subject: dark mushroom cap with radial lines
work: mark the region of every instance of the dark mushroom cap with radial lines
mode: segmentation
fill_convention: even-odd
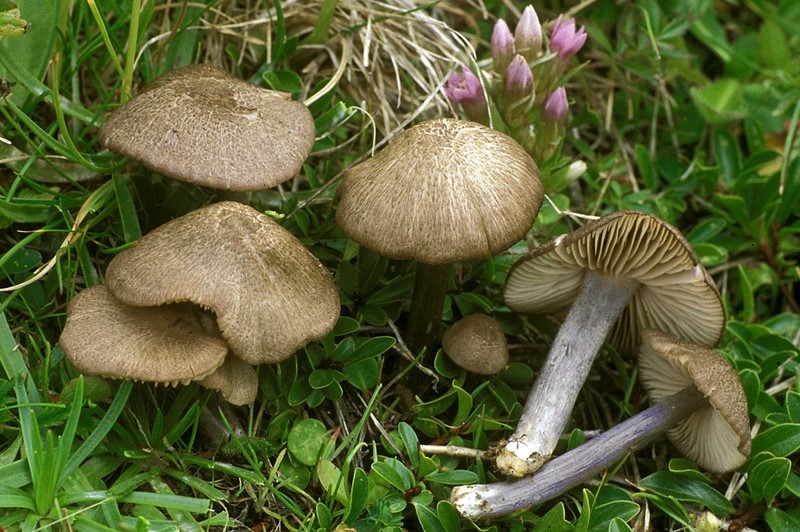
[[[286,94],[262,88],[232,77],[217,67],[201,64],[182,68],[164,75],[130,101],[110,114],[98,133],[103,147],[123,154],[158,172],[180,180],[217,189],[248,191],[271,188],[293,177],[299,170],[311,151],[315,136],[315,127],[312,115],[303,103],[289,100]]]
[[[337,222],[350,239],[384,256],[399,259],[410,259],[432,265],[483,259],[507,249],[529,230],[541,206],[543,191],[536,164],[518,143],[509,136],[476,123],[452,119],[437,119],[423,122],[401,133],[380,153],[348,170],[338,191],[340,199],[336,215]]]
[[[105,281],[114,296],[132,306],[154,306],[175,302],[191,302],[214,311],[220,331],[234,353],[248,364],[273,363],[283,360],[308,343],[323,337],[332,329],[340,314],[338,291],[328,270],[292,234],[265,215],[248,206],[233,202],[220,202],[202,208],[175,219],[145,235],[132,247],[123,251],[110,262]]]
[[[620,211],[605,216],[533,250],[517,262],[509,273],[504,291],[505,303],[514,311],[531,314],[542,313],[559,314],[567,311],[577,296],[587,269],[612,278],[631,278],[641,283],[609,335],[609,342],[623,353],[634,354],[639,342],[639,330],[646,328],[659,329],[706,346],[714,346],[719,342],[725,327],[725,314],[719,294],[713,281],[702,266],[686,240],[674,227],[650,215],[633,211]]]
[[[705,469],[717,473],[729,472],[743,465],[751,451],[751,440],[747,401],[737,373],[728,361],[715,351],[656,330],[642,330],[639,363],[640,379],[651,400],[656,402],[675,394],[687,387],[694,386],[708,399],[708,406],[695,412],[668,431],[668,437],[683,454]]]
[[[222,366],[229,348],[225,341],[207,332],[209,322],[213,327],[213,319],[198,307],[186,304],[147,308],[125,305],[112,296],[105,286],[100,285],[80,291],[68,305],[66,323],[59,342],[70,362],[82,373],[110,378],[172,384],[202,379]]]

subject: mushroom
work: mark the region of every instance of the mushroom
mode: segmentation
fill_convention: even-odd
[[[454,323],[444,334],[442,338],[442,346],[446,354],[459,366],[471,372],[486,375],[498,373],[508,365],[509,355],[506,338],[498,322],[490,316],[482,314],[473,314]]]
[[[137,96],[111,114],[100,128],[99,135],[101,145],[140,162],[151,169],[180,180],[217,189],[237,191],[248,191],[271,188],[287,180],[296,174],[311,151],[315,136],[315,126],[312,115],[303,103],[290,100],[286,94],[262,88],[232,77],[216,66],[201,64],[178,69],[159,78]]]
[[[640,378],[654,405],[578,447],[546,463],[539,471],[525,478],[489,484],[456,487],[451,494],[451,501],[462,516],[473,520],[509,514],[552,499],[610,467],[633,451],[644,447],[666,431],[670,439],[681,452],[703,468],[715,473],[724,473],[741,467],[749,457],[751,445],[747,401],[737,373],[727,360],[711,349],[655,330],[643,330],[640,357]]]
[[[512,310],[525,313],[560,312],[569,309],[526,403],[517,428],[509,440],[500,446],[496,462],[499,469],[512,477],[533,473],[549,458],[568,420],[579,391],[604,340],[611,330],[610,341],[623,353],[635,352],[639,330],[646,327],[659,329],[707,346],[717,345],[725,326],[724,310],[716,287],[682,235],[668,224],[654,217],[634,211],[622,211],[605,216],[530,252],[511,268],[504,292],[505,301]]]
[[[285,359],[309,342],[322,338],[334,327],[339,315],[338,291],[328,270],[292,234],[265,215],[248,206],[235,202],[227,201],[209,205],[168,222],[141,238],[134,246],[123,251],[110,262],[106,275],[107,286],[117,299],[134,306],[156,306],[178,302],[190,302],[214,312],[220,331],[235,355],[248,364],[274,363]]]
[[[222,366],[206,377],[199,381],[200,385],[210,389],[219,391],[223,398],[228,402],[234,405],[242,405],[251,404],[255,401],[258,390],[258,378],[254,367],[229,353]]]
[[[338,191],[340,199],[336,215],[337,222],[350,239],[382,255],[396,259],[411,259],[417,261],[417,271],[408,324],[406,341],[415,352],[425,347],[431,349],[438,334],[442,308],[449,277],[449,265],[454,262],[485,259],[506,249],[526,234],[537,215],[543,195],[538,169],[533,160],[515,140],[497,131],[476,123],[452,119],[437,119],[423,122],[399,134],[390,145],[375,156],[347,170]]]
[[[174,385],[204,378],[216,371],[223,363],[229,348],[224,340],[206,332],[208,316],[198,307],[182,304],[151,308],[133,307],[120,303],[102,284],[80,291],[68,305],[66,323],[60,339],[60,344],[67,358],[82,373],[110,378],[153,382]]]

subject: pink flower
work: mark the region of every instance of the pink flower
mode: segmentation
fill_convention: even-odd
[[[508,26],[504,20],[499,19],[494,26],[491,38],[491,53],[494,64],[494,70],[497,72],[503,72],[509,65],[514,55],[515,38],[511,33]]]
[[[545,119],[557,123],[564,123],[569,109],[565,87],[559,87],[549,95],[544,105],[543,112]]]
[[[554,26],[550,42],[550,46],[553,51],[557,52],[560,60],[565,61],[577,53],[585,43],[587,35],[583,26],[577,31],[575,21],[573,18],[564,19],[560,14]]]
[[[504,90],[507,105],[529,96],[533,91],[533,78],[531,70],[525,58],[521,55],[517,54],[511,62],[506,72]]]
[[[489,125],[489,113],[483,88],[479,78],[466,66],[462,64],[460,73],[455,70],[451,71],[443,89],[447,97],[453,102],[461,104],[465,114],[468,119],[485,125]]]
[[[461,65],[461,73],[455,70],[451,71],[446,83],[443,89],[446,95],[451,101],[462,104],[467,103],[484,102],[483,89],[480,81],[474,73],[467,66]]]
[[[542,28],[537,14],[534,8],[529,4],[523,11],[522,15],[515,29],[514,38],[515,52],[524,56],[528,61],[533,60],[542,48]]]

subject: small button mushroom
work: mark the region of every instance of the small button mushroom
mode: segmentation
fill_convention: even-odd
[[[743,466],[751,450],[750,428],[746,398],[737,373],[727,360],[711,349],[655,330],[643,330],[639,363],[642,382],[654,405],[574,449],[548,462],[537,472],[524,478],[489,484],[460,486],[453,489],[450,500],[463,517],[474,520],[505,515],[548,501],[607,469],[632,452],[645,446],[665,432],[680,451],[706,469],[717,474],[727,472]]]
[[[508,365],[509,356],[506,338],[498,322],[490,316],[482,314],[473,314],[454,323],[444,334],[442,340],[442,346],[446,354],[459,366],[471,372],[486,375],[498,373]]]
[[[509,273],[504,293],[506,303],[512,310],[528,313],[559,313],[569,309],[525,405],[517,429],[498,452],[497,467],[510,476],[523,476],[534,472],[549,458],[569,418],[579,391],[602,344],[611,330],[610,342],[623,352],[633,353],[638,343],[638,331],[646,327],[657,328],[707,346],[717,345],[725,325],[724,310],[716,287],[682,235],[670,225],[654,217],[634,211],[621,211],[600,218],[571,233],[533,250],[514,265]]]
[[[232,77],[220,68],[205,63],[177,69],[157,79],[140,94],[109,115],[99,132],[100,145],[140,162],[153,170],[176,179],[221,190],[250,191],[271,188],[293,177],[299,170],[311,151],[315,137],[315,127],[312,115],[303,103],[290,100],[286,94],[262,88]]]
[[[415,353],[424,347],[431,350],[438,335],[443,303],[449,278],[449,264],[460,261],[483,260],[506,249],[525,235],[535,219],[543,198],[538,168],[533,160],[515,140],[504,134],[476,123],[452,119],[437,119],[423,122],[399,134],[390,145],[375,156],[349,169],[338,191],[340,199],[336,215],[337,222],[350,239],[379,254],[396,259],[417,260],[417,272],[405,340]]]
[[[129,305],[140,306],[156,306],[176,302],[190,302],[212,311],[216,316],[218,327],[234,354],[248,364],[274,363],[285,359],[310,342],[324,337],[335,325],[340,311],[338,292],[330,273],[292,234],[265,215],[248,206],[229,201],[212,204],[170,221],[142,237],[134,246],[123,251],[110,262],[106,275],[107,286],[115,297]]]

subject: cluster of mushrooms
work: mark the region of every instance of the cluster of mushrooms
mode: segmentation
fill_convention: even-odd
[[[711,348],[719,342],[726,322],[718,291],[683,237],[673,227],[647,214],[623,211],[606,216],[525,255],[510,271],[504,295],[508,308],[521,313],[551,313],[565,318],[526,404],[516,432],[497,448],[496,468],[516,480],[454,488],[451,500],[464,517],[475,519],[506,514],[554,498],[665,432],[682,452],[710,471],[725,472],[742,466],[750,449],[748,407],[735,370]],[[297,239],[267,216],[240,202],[221,201],[184,215],[152,231],[111,261],[103,285],[81,291],[71,302],[60,343],[69,359],[81,372],[109,377],[175,384],[194,381],[218,391],[233,404],[253,403],[259,385],[253,365],[278,362],[331,331],[339,315],[338,291],[329,272]],[[512,138],[479,124],[453,119],[426,120],[398,135],[386,149],[348,170],[338,190],[337,222],[350,239],[385,257],[417,261],[417,269],[405,340],[414,352],[433,349],[439,335],[442,309],[452,263],[484,259],[508,249],[531,229],[544,196],[536,163]],[[306,106],[283,95],[235,79],[216,67],[197,65],[168,73],[110,116],[99,131],[102,144],[171,177],[227,191],[250,191],[273,187],[297,174],[314,142],[314,122]],[[550,460],[592,363],[606,338],[622,353],[639,353],[641,380],[656,405],[572,451]],[[508,358],[504,333],[491,317],[475,315],[453,324],[441,340],[446,352],[470,371],[491,375],[506,366]]]

